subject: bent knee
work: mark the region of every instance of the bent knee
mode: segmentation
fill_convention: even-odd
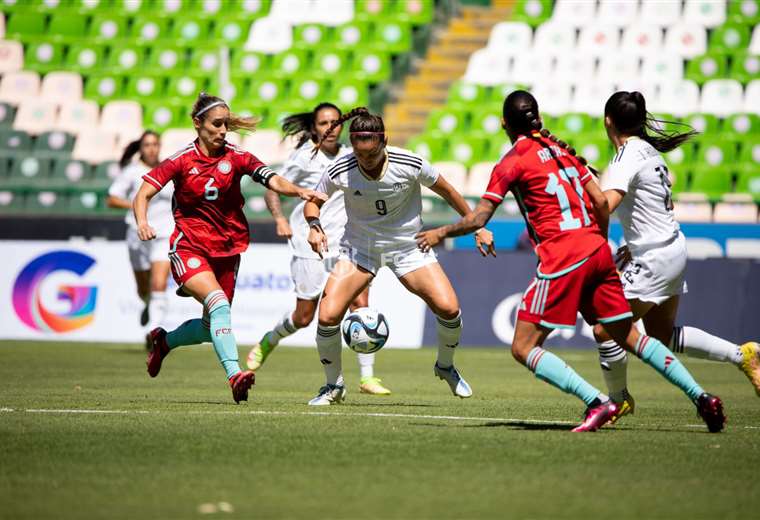
[[[527,359],[528,355],[530,349],[527,348],[523,345],[517,343],[513,343],[511,348],[511,352],[514,359],[518,362],[522,364],[526,364]]]
[[[299,313],[297,314],[293,314],[292,321],[295,327],[300,329],[306,327],[310,324],[314,317],[314,313]]]

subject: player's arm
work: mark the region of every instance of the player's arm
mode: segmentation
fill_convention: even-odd
[[[594,180],[587,181],[584,187],[586,192],[589,194],[596,219],[603,236],[606,239],[608,235],[608,231],[610,211],[610,205],[607,198],[598,185]]]
[[[125,170],[122,171],[109,188],[106,203],[109,208],[132,209],[132,203],[129,199],[129,194],[131,182],[129,176]]]
[[[149,225],[147,218],[147,212],[149,201],[159,192],[158,188],[149,182],[144,181],[135,196],[132,202],[132,206],[137,226],[138,237],[144,241],[154,239],[156,236],[155,230]]]
[[[621,203],[625,195],[625,192],[615,189],[609,189],[602,192],[607,200],[609,208],[609,212],[613,213]]]
[[[457,223],[436,228],[418,233],[416,237],[419,248],[423,251],[427,251],[444,240],[445,238],[465,235],[476,231],[484,227],[493,215],[497,206],[494,202],[486,199],[482,199],[473,211],[471,211],[462,218]],[[479,249],[483,256],[490,254],[496,257],[493,240],[489,244],[484,241],[485,251],[481,245]],[[486,233],[484,231],[478,234]]]
[[[314,190],[324,198],[316,198],[306,201],[304,208],[304,217],[309,226],[310,230],[307,240],[313,250],[322,258],[322,252],[328,251],[328,239],[322,227],[319,219],[322,205],[335,191],[338,188],[330,177],[331,170],[327,169],[324,173],[319,183]]]
[[[271,189],[267,189],[264,197],[267,208],[275,221],[276,227],[276,234],[281,237],[291,238],[293,234],[288,220],[283,213],[279,195]]]
[[[266,186],[272,191],[278,194],[291,197],[298,197],[304,200],[309,201],[316,199],[326,202],[327,196],[323,193],[310,189],[302,188],[297,186],[280,175],[272,174],[268,179]]]

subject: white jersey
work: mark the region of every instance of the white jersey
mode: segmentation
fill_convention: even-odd
[[[428,161],[410,151],[390,146],[386,149],[386,157],[380,177],[376,179],[368,178],[360,168],[353,152],[334,163],[325,173],[316,189],[330,196],[337,191],[343,191],[347,218],[343,242],[353,249],[370,253],[399,251],[417,248],[415,236],[422,228],[420,185],[431,187],[438,178]]]
[[[351,147],[341,146],[335,156],[329,156],[320,150],[312,160],[313,144],[308,140],[305,144],[295,150],[284,164],[280,175],[299,187],[314,189],[317,185],[326,169],[337,160],[351,153]],[[334,256],[338,254],[340,240],[342,236],[346,221],[346,216],[342,192],[337,192],[322,206],[320,220],[328,239],[328,252],[326,256]],[[309,232],[309,227],[303,212],[305,201],[301,201],[293,210],[289,220],[293,235],[289,242],[294,256],[304,258],[320,258],[317,254],[313,252],[307,240]]]
[[[661,155],[652,145],[641,139],[632,136],[621,146],[609,165],[607,173],[602,185],[603,190],[618,190],[626,193],[616,211],[622,225],[625,240],[634,256],[638,253],[667,245],[675,240],[680,234],[680,228],[674,217],[671,186],[667,167]]]
[[[172,209],[172,202],[174,189],[173,183],[169,183],[150,200],[147,214],[148,222],[154,229],[158,238],[168,238],[174,230],[174,221]],[[108,195],[116,197],[131,200],[144,182],[142,176],[152,169],[142,162],[138,161],[127,165],[120,173],[109,188]],[[124,220],[130,228],[136,229],[137,225],[132,211],[128,209]]]

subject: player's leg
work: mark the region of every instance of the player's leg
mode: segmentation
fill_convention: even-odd
[[[140,326],[146,326],[149,320],[150,282],[150,245],[139,239],[135,230],[129,228],[127,233],[126,240],[129,255],[130,263],[133,269],[137,290],[138,296],[142,301],[144,306],[140,316]]]
[[[406,289],[422,298],[436,316],[437,323],[438,351],[434,372],[439,378],[446,381],[454,395],[465,399],[473,395],[469,385],[454,366],[453,358],[460,341],[462,326],[461,312],[457,296],[447,276],[437,261],[419,250],[415,252],[401,258],[397,258],[394,263],[394,270]]]
[[[166,316],[168,305],[168,298],[166,293],[168,276],[170,271],[170,264],[168,260],[152,261],[150,275],[150,293],[148,330],[152,330],[162,324]]]
[[[366,354],[361,353],[357,353],[357,358],[360,369],[360,393],[375,395],[390,395],[391,391],[382,385],[381,379],[374,375],[375,352]],[[350,303],[349,310],[352,312],[360,308],[369,307],[369,285]]]
[[[345,395],[345,389],[342,372],[340,323],[351,302],[368,286],[375,274],[364,268],[360,267],[348,260],[342,259],[337,262],[326,283],[318,312],[318,325],[316,339],[318,354],[326,376],[326,384],[315,398],[309,401],[309,405],[326,405],[340,403]]]

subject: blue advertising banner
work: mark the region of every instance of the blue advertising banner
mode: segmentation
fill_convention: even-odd
[[[523,293],[535,274],[536,258],[532,253],[502,252],[495,258],[482,258],[478,252],[471,250],[439,251],[439,260],[457,292],[462,310],[464,323],[462,344],[476,346],[503,346],[511,343],[516,315]],[[687,270],[688,294],[682,297],[677,324],[694,326],[732,341],[741,342],[760,338],[760,320],[757,313],[760,308],[760,261],[729,259],[689,260]],[[575,330],[564,330],[553,333],[546,346],[596,348],[590,327],[579,319]],[[427,310],[423,340],[424,345],[436,345],[436,322],[431,312]]]

